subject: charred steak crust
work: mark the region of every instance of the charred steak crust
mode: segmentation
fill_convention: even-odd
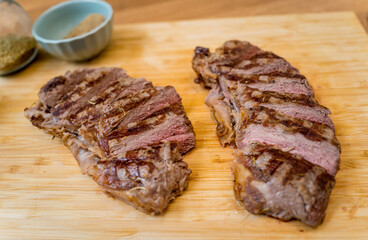
[[[273,148],[269,146],[258,146],[260,151],[253,155],[245,155],[240,150],[235,150],[235,160],[232,167],[235,180],[234,187],[234,191],[236,199],[243,204],[248,211],[254,214],[264,214],[284,220],[289,220],[294,218],[296,214],[301,221],[313,227],[317,226],[323,221],[330,194],[335,182],[333,177],[322,168],[296,156]],[[247,170],[251,173],[246,173]]]
[[[191,171],[183,160],[181,155],[191,150],[195,144],[195,135],[190,121],[187,117],[179,96],[173,87],[155,87],[143,78],[135,79],[128,76],[123,69],[115,68],[99,68],[97,69],[80,69],[52,79],[42,87],[39,93],[39,99],[34,106],[25,109],[25,115],[34,125],[55,136],[61,137],[65,145],[69,148],[81,167],[82,173],[90,175],[106,194],[123,201],[143,212],[154,215],[163,213],[169,202],[182,193],[187,186]]]
[[[234,152],[235,158],[232,169],[234,177],[234,192],[237,200],[243,204],[248,211],[254,214],[265,214],[285,221],[295,218],[311,226],[316,226],[322,223],[332,189],[335,183],[334,177],[339,168],[340,145],[336,137],[334,125],[329,117],[330,111],[319,104],[315,97],[312,89],[304,76],[284,59],[271,52],[264,51],[248,42],[233,40],[225,42],[223,46],[211,53],[209,49],[200,46],[195,49],[192,64],[194,70],[197,74],[195,82],[211,90],[205,102],[212,109],[215,122],[217,123],[217,133],[222,146],[229,144],[237,148]]]

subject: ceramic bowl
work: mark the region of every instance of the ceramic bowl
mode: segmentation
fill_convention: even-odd
[[[52,7],[43,13],[35,22],[32,29],[32,33],[35,38],[47,52],[56,57],[71,61],[81,61],[90,59],[100,53],[108,44],[111,38],[112,32],[112,25],[113,11],[111,6],[106,2],[99,0],[74,0],[61,3]],[[71,38],[63,39],[66,35],[86,17],[91,14],[100,14],[105,17],[105,21],[98,27],[89,32],[79,36]]]

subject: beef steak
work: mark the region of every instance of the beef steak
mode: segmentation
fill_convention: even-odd
[[[225,42],[223,46],[212,53],[205,47],[196,47],[192,63],[194,70],[197,74],[196,82],[211,90],[205,102],[213,111],[214,118],[217,124],[217,133],[223,146],[228,144],[238,148],[234,151],[235,159],[232,168],[235,180],[234,189],[236,199],[243,204],[248,211],[254,214],[264,214],[284,220],[295,218],[311,226],[317,226],[323,221],[330,194],[335,182],[334,177],[339,168],[340,145],[336,138],[334,125],[329,117],[330,111],[326,108],[318,104],[313,92],[305,77],[287,61],[271,52],[264,51],[248,42],[234,40]]]
[[[193,148],[195,144],[195,136],[191,123],[187,117],[178,94],[173,87],[155,87],[149,82],[142,78],[135,79],[128,76],[123,69],[115,68],[100,68],[96,69],[80,69],[52,79],[42,87],[39,93],[39,99],[34,106],[25,109],[25,115],[34,125],[55,136],[61,137],[65,145],[69,148],[81,167],[82,173],[90,175],[106,194],[121,200],[146,213],[155,215],[163,213],[169,202],[182,193],[188,184],[188,179],[191,171],[180,156]]]

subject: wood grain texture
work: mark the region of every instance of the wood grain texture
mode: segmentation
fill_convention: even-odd
[[[222,0],[131,0],[107,0],[113,7],[115,14],[115,24],[137,23],[159,21],[167,21],[210,18],[239,17],[262,15],[285,14],[307,13],[335,11],[354,11],[367,31],[368,29],[367,19],[368,9],[368,0],[271,0],[234,0],[230,1]],[[30,14],[34,20],[43,12],[50,7],[66,0],[17,0]]]
[[[202,239],[285,239],[289,238],[306,239],[315,238],[368,239],[368,231],[368,37],[353,12],[335,13],[258,17],[158,23],[148,24],[115,25],[112,43],[98,58],[86,63],[71,63],[53,58],[42,51],[32,65],[16,75],[0,78],[0,239]],[[194,47],[200,45],[215,48],[230,39],[247,40],[267,50],[271,50],[287,59],[308,78],[320,103],[330,108],[337,131],[337,136],[342,145],[341,168],[336,178],[337,184],[332,193],[325,222],[315,230],[295,221],[287,223],[267,217],[251,215],[234,201],[230,168],[233,157],[230,148],[221,148],[216,136],[215,127],[209,110],[203,103],[208,92],[192,82],[195,75],[191,68],[191,60]],[[173,85],[182,97],[184,106],[197,134],[197,146],[185,159],[193,171],[187,191],[172,203],[165,215],[158,217],[147,216],[120,202],[106,197],[90,178],[81,174],[78,165],[67,148],[63,146],[60,140],[44,133],[31,125],[23,115],[23,109],[33,103],[41,86],[51,78],[82,66],[94,67],[107,66],[124,67],[132,77],[145,77],[156,85]]]

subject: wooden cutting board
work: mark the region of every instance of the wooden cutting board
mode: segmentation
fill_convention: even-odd
[[[277,16],[140,24],[115,26],[112,44],[97,58],[87,63],[71,63],[56,59],[41,51],[35,62],[25,70],[12,76],[0,78],[0,239],[209,239],[276,239],[295,238],[300,239],[319,238],[368,239],[368,37],[354,14],[350,12],[334,13]],[[235,202],[232,190],[232,178],[230,167],[233,157],[231,148],[221,148],[216,136],[215,127],[209,110],[204,104],[204,99],[208,92],[192,82],[195,76],[191,68],[192,51],[198,45],[216,48],[229,39],[247,40],[265,49],[270,50],[286,58],[308,78],[320,103],[330,108],[342,148],[341,168],[336,178],[337,184],[332,193],[325,221],[319,228],[312,229],[296,221],[287,223],[263,216],[251,215]],[[90,178],[81,174],[75,159],[59,139],[55,139],[32,126],[23,115],[23,109],[33,103],[41,86],[52,77],[85,66],[89,67],[112,66],[123,67],[134,77],[145,77],[156,85],[173,85],[182,97],[184,106],[197,134],[197,146],[185,158],[193,172],[187,191],[170,205],[165,215],[157,217],[146,216],[121,202],[105,196]]]

